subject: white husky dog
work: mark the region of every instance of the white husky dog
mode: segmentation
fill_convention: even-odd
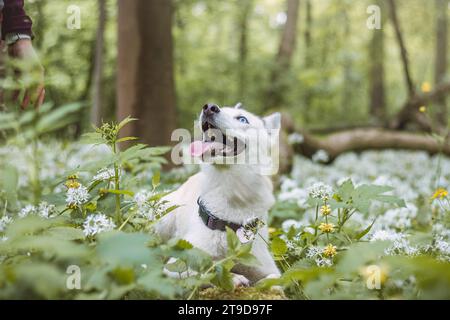
[[[280,114],[276,113],[264,118],[258,117],[242,109],[239,104],[234,107],[225,107],[221,108],[214,104],[208,104],[203,107],[199,120],[203,133],[203,140],[194,142],[190,146],[192,156],[201,157],[203,161],[200,172],[192,176],[179,189],[164,198],[172,204],[181,206],[163,218],[156,224],[156,230],[165,240],[174,237],[186,240],[208,253],[215,259],[220,259],[225,256],[227,248],[225,226],[232,228],[242,240],[243,227],[256,218],[264,222],[264,226],[259,230],[259,234],[253,239],[252,254],[259,260],[259,265],[251,268],[239,264],[232,269],[234,285],[248,285],[264,278],[278,277],[280,273],[267,247],[268,235],[267,221],[268,211],[275,202],[271,180],[265,175],[261,174],[261,163],[248,161],[261,146],[252,150],[251,146],[263,141],[270,140],[270,135],[280,130]],[[247,163],[236,161],[240,164],[223,164],[223,160],[236,160],[247,155]],[[273,145],[269,144],[262,143],[266,155],[268,150]],[[222,139],[216,139],[217,135],[211,134],[211,130],[222,135]],[[259,134],[250,134],[251,130]]]

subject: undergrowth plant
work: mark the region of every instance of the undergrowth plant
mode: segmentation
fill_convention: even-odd
[[[154,223],[177,208],[164,198],[187,178],[179,169],[160,175],[167,147],[151,147],[136,142],[136,137],[121,137],[121,129],[135,119],[129,117],[118,123],[104,123],[82,137],[81,142],[54,142],[47,136],[73,120],[81,105],[74,104],[53,110],[49,104],[36,111],[0,113],[0,131],[4,140],[0,150],[0,298],[91,299],[158,299],[165,298],[190,299],[232,296],[236,292],[245,299],[245,289],[234,290],[232,272],[237,263],[253,267],[259,263],[251,253],[252,241],[242,244],[232,230],[227,230],[227,252],[222,258],[214,259],[184,239],[173,239],[164,243],[153,230]],[[248,291],[251,298],[265,297],[299,299],[360,298],[378,299],[405,298],[448,298],[450,285],[450,246],[448,241],[450,225],[450,204],[447,190],[442,188],[416,202],[427,209],[420,211],[408,202],[403,201],[394,188],[377,183],[356,183],[351,179],[344,179],[332,187],[324,183],[315,183],[307,190],[295,187],[292,196],[297,202],[279,200],[271,213],[269,246],[282,273],[280,279],[263,279]],[[266,291],[276,285],[278,290]]]
[[[0,298],[63,298],[67,299],[168,298],[182,297],[191,299],[197,297],[200,289],[212,284],[225,290],[233,290],[231,270],[235,263],[252,264],[256,262],[250,253],[251,243],[242,246],[233,231],[227,230],[228,253],[221,261],[213,261],[208,255],[183,239],[174,239],[168,243],[162,243],[151,227],[157,220],[177,208],[162,198],[170,192],[161,190],[159,168],[164,161],[163,154],[169,150],[165,147],[149,147],[143,144],[134,144],[127,148],[118,148],[119,143],[138,139],[133,137],[120,137],[120,130],[130,122],[137,120],[128,117],[119,123],[106,123],[83,136],[82,140],[94,152],[102,152],[101,158],[67,169],[65,180],[58,177],[56,182],[42,181],[34,182],[27,192],[20,192],[18,175],[25,174],[14,167],[14,163],[2,164],[0,240]],[[27,141],[34,141],[38,146],[40,135],[32,130],[30,136],[22,136],[18,126],[6,126],[6,119],[2,129],[14,128],[15,135],[8,134],[7,145],[25,145]],[[177,281],[165,275],[164,271],[191,272],[190,276]],[[136,176],[145,170],[154,171],[150,181],[137,181]],[[54,185],[39,191],[39,196],[30,198],[26,196],[38,186],[45,184]],[[30,160],[39,163],[40,159],[37,151]],[[40,174],[34,174],[28,181],[40,180]],[[14,124],[24,124],[23,113]],[[64,112],[58,111],[63,118]]]

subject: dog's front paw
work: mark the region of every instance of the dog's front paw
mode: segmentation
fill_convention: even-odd
[[[247,287],[250,285],[250,281],[244,276],[239,274],[233,274],[233,281],[234,287]]]

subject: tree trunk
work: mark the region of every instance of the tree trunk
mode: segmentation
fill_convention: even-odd
[[[44,34],[46,29],[46,24],[47,20],[46,19],[45,8],[47,1],[45,0],[41,0],[36,2],[36,7],[37,15],[38,19],[36,19],[36,23],[33,23],[33,32],[36,36],[34,40],[33,41],[33,46],[39,50],[43,49],[42,48],[43,40],[45,36]]]
[[[153,146],[170,144],[170,136],[176,125],[175,110],[175,92],[173,70],[172,15],[172,4],[170,0],[155,0],[151,1],[143,0],[119,0],[118,35],[118,59],[117,94],[118,104],[117,115],[118,121],[129,115],[140,119],[125,128],[124,134],[138,136],[143,142]]]
[[[4,41],[0,41],[0,81],[3,81],[6,75],[5,62],[5,47]],[[7,108],[6,107],[4,104],[4,91],[3,86],[0,86],[0,112]]]
[[[305,44],[304,53],[304,63],[305,69],[309,69],[314,67],[313,51],[312,44],[313,17],[313,9],[312,5],[313,5],[311,0],[306,0],[306,23],[304,35],[304,46]],[[312,104],[313,94],[311,89],[307,88],[304,92],[304,108],[303,115],[305,122],[310,122],[310,113],[309,111]]]
[[[448,35],[448,15],[447,17],[448,4],[448,0],[435,0],[437,17],[436,28],[436,46],[435,69],[435,82],[438,86],[444,79],[446,74],[447,68]],[[445,96],[442,96],[437,99],[437,111],[435,115],[437,123],[442,127],[446,127],[448,122],[448,115]]]
[[[384,44],[384,28],[379,29],[373,29],[371,32],[373,33],[369,48],[369,61],[371,61],[369,76],[370,88],[370,106],[369,112],[373,122],[381,124],[385,120],[386,110],[386,98],[384,80],[384,59],[385,55]],[[381,9],[381,17],[384,17],[383,1],[378,0],[377,3]]]
[[[414,95],[415,91],[415,87],[412,78],[409,66],[408,53],[404,41],[397,12],[397,8],[395,0],[389,0],[388,2],[392,21],[395,32],[396,37],[400,50],[401,58],[403,66],[405,80],[408,91],[410,97]]]
[[[305,66],[308,68],[312,66],[312,54],[311,50],[312,40],[312,5],[311,0],[306,0],[306,25],[304,34],[305,48]]]
[[[95,55],[95,59],[93,75],[92,100],[91,115],[90,119],[91,123],[97,126],[100,126],[102,120],[103,112],[102,98],[103,96],[103,70],[104,42],[104,38],[106,19],[106,0],[98,0],[98,23],[96,37]]]
[[[275,66],[272,71],[268,90],[266,96],[267,96],[265,110],[273,108],[279,108],[283,101],[282,96],[283,98],[284,85],[280,80],[281,76],[290,66],[292,57],[296,47],[297,29],[299,10],[299,0],[287,0],[287,9],[286,13],[287,17],[286,23],[284,27],[277,56],[276,57]]]
[[[352,80],[352,58],[347,52],[343,56],[343,61],[342,65],[343,69],[343,88],[341,97],[341,101],[340,112],[343,114],[347,114],[351,109],[351,105],[352,97],[354,93],[354,84]],[[351,35],[351,26],[349,17],[347,11],[348,9],[345,5],[342,10],[343,18],[343,25],[344,33],[343,37],[346,42],[350,41]]]
[[[245,92],[247,79],[246,75],[247,71],[248,41],[248,32],[249,16],[251,12],[253,5],[253,0],[244,0],[239,2],[239,7],[240,11],[238,24],[240,36],[239,37],[239,77],[238,82],[239,86],[238,91],[238,95],[239,99],[243,99]]]

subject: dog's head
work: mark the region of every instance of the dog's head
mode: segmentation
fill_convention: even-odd
[[[268,161],[268,157],[272,157],[272,151],[274,144],[278,142],[278,133],[281,121],[279,112],[266,117],[261,118],[243,109],[240,103],[233,107],[224,107],[220,108],[218,105],[209,103],[203,106],[199,120],[199,124],[203,133],[201,141],[196,141],[191,144],[190,151],[193,156],[202,157],[204,162],[220,164],[253,164],[257,165]]]

